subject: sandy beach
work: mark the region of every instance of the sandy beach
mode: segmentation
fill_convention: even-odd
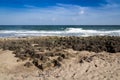
[[[120,38],[118,37],[108,37],[102,36],[104,37],[89,37],[85,38],[77,37],[40,37],[20,38],[5,38],[0,39],[0,80],[119,80],[120,78],[120,44]]]

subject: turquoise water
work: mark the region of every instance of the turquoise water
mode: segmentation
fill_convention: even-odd
[[[18,37],[33,36],[102,36],[106,35],[111,36],[120,36],[120,25],[0,25],[0,37]]]

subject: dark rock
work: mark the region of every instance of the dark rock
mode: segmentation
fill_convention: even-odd
[[[45,56],[49,56],[53,57],[54,55],[54,53],[52,52],[49,52],[45,53]]]
[[[59,61],[62,61],[63,59],[64,58],[60,56],[56,59]]]
[[[38,59],[35,59],[31,62],[36,66],[40,65],[38,63]]]
[[[27,62],[23,65],[27,67],[28,67],[28,68],[32,66],[32,63],[28,62]]]
[[[89,56],[91,57],[84,56],[86,57],[82,57],[79,62],[82,63],[85,61],[87,62],[91,62],[93,57]]]
[[[36,58],[41,59],[41,57],[44,55],[40,54],[34,54],[32,57],[32,58]]]
[[[83,63],[83,62],[82,58],[79,62],[82,63]]]
[[[62,59],[63,58],[66,58],[66,55],[65,54],[61,54]]]
[[[46,56],[41,56],[40,60],[44,62],[48,61],[50,59]]]
[[[45,62],[47,63],[43,63],[37,67],[40,68],[38,69],[45,70],[46,68],[50,68],[52,65],[52,63],[50,62]]]
[[[87,62],[91,62],[92,61],[92,57],[83,57],[83,61],[84,60]]]
[[[61,63],[58,61],[57,60],[53,60],[53,63],[55,67],[58,66],[56,67],[61,67]]]

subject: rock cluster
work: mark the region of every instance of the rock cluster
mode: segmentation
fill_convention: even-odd
[[[0,48],[4,50],[12,50],[16,57],[20,58],[21,60],[25,60],[30,59],[30,62],[28,62],[23,66],[25,66],[29,67],[33,65],[42,70],[44,70],[51,67],[60,67],[62,62],[65,59],[67,59],[72,55],[63,51],[65,49],[72,49],[77,51],[88,50],[86,51],[100,52],[104,51],[112,53],[120,52],[120,37],[101,36],[87,37],[76,37],[72,36],[74,37],[45,37],[29,39],[30,40],[26,39],[22,40],[23,39],[17,40],[0,40]],[[88,62],[92,60],[92,57],[89,58],[85,57],[80,60],[80,63],[84,62],[82,61],[84,60]]]

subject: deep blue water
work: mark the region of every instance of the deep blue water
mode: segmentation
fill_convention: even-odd
[[[0,37],[17,37],[32,36],[102,36],[106,35],[111,36],[120,36],[120,25],[0,25]]]
[[[0,25],[0,30],[64,30],[68,28],[81,28],[87,30],[116,30],[120,29],[120,25]]]

